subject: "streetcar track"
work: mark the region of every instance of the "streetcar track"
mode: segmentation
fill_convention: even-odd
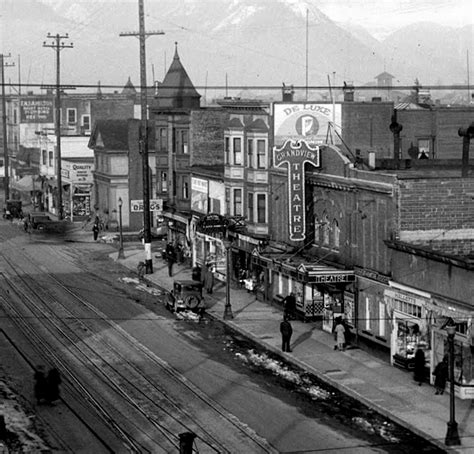
[[[186,387],[195,396],[242,432],[246,437],[250,437],[260,448],[267,452],[272,451],[264,440],[260,440],[256,434],[252,433],[232,415],[230,415],[215,402],[203,396],[199,390],[176,370],[148,349],[117,324],[110,320],[102,313],[65,285],[56,277],[50,273],[46,272],[47,276],[54,281],[56,285],[66,291],[85,307],[96,315],[95,322],[109,325],[116,333],[120,334],[125,341],[149,360],[181,385]],[[197,437],[217,452],[225,452],[225,448],[203,427],[193,421],[193,432],[197,432]],[[115,355],[126,362],[128,367],[133,369],[158,392],[162,394],[169,404],[173,405],[173,411],[184,412],[176,404],[167,397],[164,391],[144,377],[142,371],[125,359],[123,355],[114,352]],[[84,323],[76,317],[70,315],[63,318],[68,320],[68,330],[74,324],[76,328],[91,331]],[[25,278],[16,270],[16,274],[28,288],[32,292],[42,299],[47,298],[41,295],[42,291],[32,289],[32,283],[27,283]],[[84,343],[83,336],[75,335],[80,342]],[[69,339],[71,346],[75,344],[75,339]],[[12,287],[15,292],[21,293],[20,289]],[[126,396],[130,402],[135,402],[132,397]],[[104,345],[104,339],[97,339],[97,341]],[[115,388],[121,388],[123,383],[118,383]],[[157,424],[156,419],[151,417],[152,423]],[[184,425],[179,421],[186,429],[190,431],[189,426]],[[41,311],[35,304],[31,303],[37,310]],[[109,349],[115,349],[115,347],[108,344]],[[158,406],[161,412],[166,410]],[[126,381],[131,382],[127,378],[121,377]],[[87,342],[91,342],[90,335]],[[51,319],[58,318],[52,315]],[[10,261],[5,257],[6,263]],[[103,356],[99,361],[104,361]],[[55,301],[56,305],[61,303]],[[90,344],[88,347],[93,350]],[[196,431],[196,426],[200,430]],[[205,435],[200,435],[199,431]],[[144,415],[149,418],[149,415]]]

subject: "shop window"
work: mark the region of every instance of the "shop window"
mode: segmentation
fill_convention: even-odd
[[[242,139],[239,137],[234,137],[233,140],[233,164],[236,165],[242,165]]]
[[[248,195],[247,200],[248,198],[247,209],[247,219],[249,223],[253,223],[254,221],[254,194],[251,192],[249,192]]]
[[[370,323],[370,300],[367,296],[365,299],[365,329],[366,331],[370,331],[371,324]]]
[[[385,303],[383,302],[379,302],[379,336],[381,337],[385,337],[385,320],[386,316]]]
[[[260,139],[258,140],[257,141],[257,168],[261,169],[265,169],[267,166],[267,149],[266,140]]]
[[[424,351],[427,363],[427,367],[429,367],[429,360],[430,356],[429,352],[430,346],[429,337],[429,331],[426,329],[422,329],[421,324],[410,320],[396,319],[397,329],[397,335],[395,347],[394,358],[395,362],[400,364],[407,368],[412,369],[416,350],[420,348]]]

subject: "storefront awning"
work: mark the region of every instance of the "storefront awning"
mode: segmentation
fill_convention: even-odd
[[[256,249],[252,253],[254,263],[296,278],[300,281],[305,283],[334,284],[354,282],[355,278],[354,270],[343,270],[323,263],[309,262],[302,257],[286,254],[277,253],[271,254],[262,254]]]
[[[27,175],[18,180],[19,181],[12,180],[11,183],[12,188],[16,189],[20,191],[30,191],[37,190],[41,188],[41,184],[37,182],[35,177],[31,175]],[[35,179],[33,182],[34,177]]]

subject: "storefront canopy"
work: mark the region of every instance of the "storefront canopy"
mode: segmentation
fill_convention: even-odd
[[[255,263],[273,270],[293,277],[304,283],[336,284],[341,283],[346,283],[355,281],[355,277],[354,270],[344,270],[316,261],[309,262],[306,258],[292,254],[284,254],[275,252],[261,253],[256,249],[252,253]]]

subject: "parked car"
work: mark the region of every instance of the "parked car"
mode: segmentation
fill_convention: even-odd
[[[40,230],[44,230],[48,224],[50,224],[55,221],[53,221],[46,213],[30,213],[29,217],[30,217],[31,226],[33,229]]]
[[[205,307],[202,294],[202,284],[199,282],[191,280],[175,280],[173,284],[173,289],[168,294],[165,303],[166,308],[174,312],[176,312],[188,309],[197,312],[203,311]]]

